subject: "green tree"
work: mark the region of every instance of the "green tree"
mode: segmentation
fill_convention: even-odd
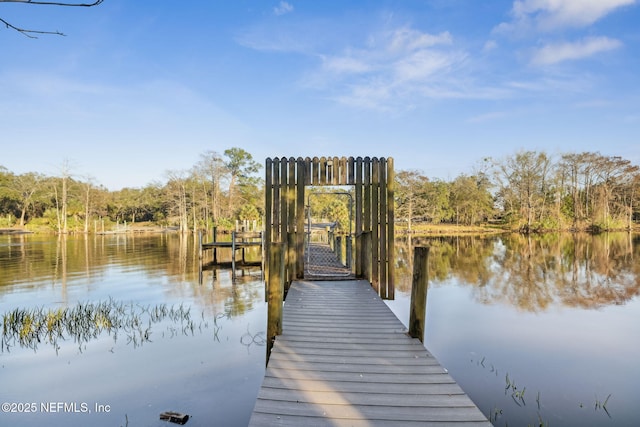
[[[2,221],[2,226],[12,226],[15,216],[16,209],[19,203],[18,195],[13,187],[15,178],[14,174],[4,167],[0,165],[0,217],[5,217]]]
[[[403,218],[407,224],[407,231],[411,233],[414,218],[427,216],[427,206],[428,200],[426,191],[427,191],[428,178],[415,170],[402,170],[395,174],[395,192],[396,214],[399,219]]]
[[[224,164],[229,174],[229,187],[228,191],[229,213],[235,212],[238,202],[236,195],[238,191],[236,187],[240,184],[245,183],[251,178],[251,175],[257,173],[260,169],[261,165],[253,160],[252,155],[243,149],[235,147],[224,151],[224,155],[228,158]]]
[[[425,191],[424,195],[426,204],[425,209],[426,217],[428,217],[430,221],[436,224],[440,223],[446,219],[451,218],[453,214],[450,204],[450,184],[442,180],[431,180],[425,184]]]
[[[462,174],[457,177],[451,184],[450,201],[451,208],[455,213],[455,224],[473,225],[485,221],[493,215],[493,199],[489,189],[490,184],[488,178],[483,174],[469,176]]]

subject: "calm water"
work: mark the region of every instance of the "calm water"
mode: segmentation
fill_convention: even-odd
[[[190,414],[189,426],[240,426],[247,425],[264,372],[264,337],[266,313],[263,286],[258,272],[249,272],[232,284],[230,272],[220,272],[215,280],[211,271],[205,271],[202,286],[198,279],[198,258],[192,239],[177,235],[139,236],[113,236],[52,238],[39,236],[0,237],[0,314],[18,307],[73,307],[80,303],[113,301],[113,305],[126,304],[124,318],[139,315],[145,332],[150,328],[149,340],[142,339],[137,329],[129,327],[110,334],[104,331],[80,346],[72,337],[57,342],[58,350],[44,338],[34,350],[16,345],[0,353],[0,402],[37,403],[36,413],[0,413],[0,426],[126,426],[167,426],[158,417],[164,410]],[[179,319],[166,318],[149,326],[149,308],[162,306],[190,312]],[[73,403],[76,407],[58,407],[56,402]],[[95,404],[108,406],[108,411],[97,412]],[[48,411],[52,402],[54,412],[43,412],[42,403]]]
[[[520,236],[485,238],[451,238],[431,239],[418,242],[430,246],[430,282],[427,299],[426,345],[496,426],[640,426],[640,363],[640,237],[626,234],[597,236],[548,236],[530,239]],[[402,320],[408,318],[406,292],[390,304]],[[404,273],[402,286],[408,286],[408,275]]]
[[[128,426],[167,426],[158,416],[163,410],[191,414],[188,426],[246,426],[264,373],[266,314],[263,285],[258,271],[247,271],[232,283],[230,271],[205,271],[200,285],[197,254],[193,239],[172,234],[152,236],[70,236],[62,239],[39,236],[0,236],[0,315],[22,309],[45,313],[66,307],[104,313],[124,319],[122,327],[106,328],[104,318],[94,317],[88,335],[66,333],[63,340],[42,335],[37,339],[3,339],[0,355],[0,402],[14,402],[14,409],[36,408],[32,413],[0,413],[0,425]],[[614,426],[639,425],[640,368],[637,361],[640,350],[640,241],[624,234],[602,236],[548,236],[542,239],[527,239],[520,236],[481,238],[441,238],[399,243],[397,299],[388,303],[403,322],[407,323],[411,264],[411,243],[431,246],[426,345],[496,426]]]

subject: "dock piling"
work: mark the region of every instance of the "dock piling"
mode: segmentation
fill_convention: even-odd
[[[284,244],[277,242],[270,243],[270,250],[268,274],[267,289],[268,314],[267,325],[267,353],[266,362],[268,363],[271,350],[276,336],[282,334],[282,319],[284,295]]]
[[[414,338],[417,338],[424,343],[424,338],[426,314],[427,293],[428,283],[428,259],[429,247],[415,247],[414,252],[413,275],[412,282],[409,327],[409,335]]]

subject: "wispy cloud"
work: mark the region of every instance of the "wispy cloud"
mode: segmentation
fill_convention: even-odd
[[[482,45],[464,40],[458,39],[448,30],[433,32],[404,23],[392,24],[390,18],[381,25],[361,24],[355,32],[346,22],[302,19],[275,23],[269,22],[242,30],[236,39],[243,46],[258,50],[306,56],[305,69],[296,77],[296,82],[305,89],[314,91],[322,98],[352,107],[382,111],[403,112],[436,100],[466,99],[485,100],[507,99],[523,94],[527,96],[542,96],[560,91],[579,93],[589,88],[592,83],[587,77],[577,78],[575,73],[559,74],[557,69],[547,70],[545,66],[587,58],[597,54],[621,48],[622,42],[614,38],[603,36],[585,37],[576,41],[553,41],[553,35],[546,34],[543,44],[527,47],[532,38],[503,41],[489,40]],[[513,24],[525,19],[532,21],[554,18],[557,22],[590,22],[636,0],[580,0],[517,0],[512,5]],[[526,53],[525,61],[512,62],[512,58],[500,56],[511,43],[519,60]],[[587,10],[581,19],[580,4]]]
[[[469,123],[480,123],[493,121],[502,119],[508,116],[507,112],[501,111],[496,111],[494,112],[490,112],[471,117],[466,121]]]
[[[336,38],[329,42],[323,36],[324,44],[317,43],[309,34],[314,30],[327,32],[326,28],[320,29],[312,23],[302,24],[298,23],[272,28],[255,28],[247,30],[237,38],[238,42],[247,47],[258,50],[297,53],[314,59],[316,66],[306,72],[298,81],[303,86],[323,93],[325,97],[346,105],[362,108],[385,110],[400,108],[410,108],[411,104],[419,98],[473,97],[478,95],[469,93],[468,86],[462,87],[458,80],[463,79],[469,55],[465,50],[457,46],[452,35],[447,31],[429,33],[404,25],[372,31],[364,35],[361,42],[349,45],[344,39]]]
[[[291,12],[295,9],[294,8],[291,4],[285,1],[281,1],[278,6],[274,7],[273,12],[274,10],[274,14],[280,16]]]
[[[542,31],[547,32],[565,28],[580,28],[589,26],[607,15],[627,6],[636,4],[638,0],[515,0],[511,10],[512,21],[504,22],[497,26],[496,30],[500,32],[515,32],[519,33],[531,31]]]
[[[320,55],[321,66],[308,81],[313,86],[324,89],[330,84],[332,88],[330,97],[341,103],[352,106],[385,110],[401,104],[407,106],[411,105],[412,97],[450,97],[452,92],[459,92],[450,85],[454,79],[452,75],[464,65],[468,53],[454,46],[453,36],[447,31],[435,34],[427,33],[405,26],[371,35],[362,47],[345,49],[341,52]]]
[[[535,65],[549,65],[571,60],[577,60],[587,58],[599,53],[616,49],[622,46],[622,43],[618,40],[605,37],[590,37],[576,42],[568,42],[553,44],[549,44],[535,51],[530,62]]]

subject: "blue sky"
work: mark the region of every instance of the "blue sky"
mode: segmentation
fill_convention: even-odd
[[[490,0],[318,1],[314,0],[154,1],[108,0],[94,8],[70,8],[0,3],[0,18],[22,28],[61,31],[67,36],[42,35],[33,40],[13,30],[0,27],[0,165],[16,173],[35,171],[55,176],[67,161],[73,174],[114,190],[165,181],[166,172],[191,169],[204,151],[243,147],[260,163],[272,156],[394,156],[396,169],[415,169],[432,178],[452,179],[462,173],[471,173],[485,157],[500,159],[521,150],[542,150],[553,156],[569,152],[596,151],[606,155],[617,155],[640,165],[640,6],[638,0]]]

